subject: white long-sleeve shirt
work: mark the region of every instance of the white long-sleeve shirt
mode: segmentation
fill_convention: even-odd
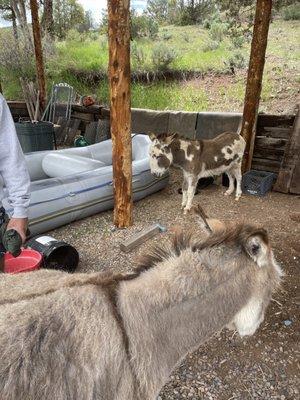
[[[3,186],[3,181],[8,193],[8,200],[13,210],[12,217],[19,218],[24,218],[28,216],[28,210],[30,199],[29,189],[30,187],[30,180],[26,165],[24,156],[19,142],[17,136],[14,123],[8,106],[2,95],[0,93],[0,179],[0,206],[4,197]]]

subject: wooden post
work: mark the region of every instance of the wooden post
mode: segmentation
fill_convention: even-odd
[[[130,0],[108,0],[109,67],[110,101],[110,116],[112,147],[112,152],[114,180],[114,224],[118,227],[127,227],[132,225],[132,158],[131,135],[130,83],[130,33],[129,14]]]
[[[243,162],[243,171],[248,171],[251,167],[256,130],[256,125],[261,91],[264,66],[269,26],[271,16],[272,0],[257,0],[256,7],[256,11],[254,24],[250,58],[248,70],[247,84],[246,89],[243,114],[241,134],[246,141],[246,147]]]
[[[40,109],[44,111],[46,104],[46,87],[45,78],[43,57],[43,53],[41,39],[41,33],[38,12],[38,7],[37,0],[30,0],[30,5],[32,20],[32,26],[33,32],[35,53],[36,63],[36,68],[38,84],[39,92],[39,101]]]

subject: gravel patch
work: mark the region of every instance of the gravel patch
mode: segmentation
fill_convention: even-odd
[[[243,220],[263,225],[269,232],[275,255],[285,271],[285,277],[282,289],[275,297],[269,308],[263,325],[252,338],[242,339],[228,331],[221,332],[196,351],[190,354],[174,372],[160,394],[158,400],[190,399],[227,400],[240,399],[289,400],[300,399],[300,347],[299,343],[300,323],[300,291],[300,225],[299,221],[300,197],[271,192],[263,198],[243,195],[239,202],[235,202],[234,197],[223,197],[224,188],[216,185],[211,185],[194,198],[194,204],[200,203],[209,216],[225,220]],[[77,272],[88,272],[104,270],[112,270],[116,272],[129,272],[134,266],[139,255],[155,243],[161,243],[169,240],[173,228],[179,225],[187,229],[197,226],[194,215],[183,216],[180,210],[181,196],[176,192],[181,184],[181,175],[173,171],[170,184],[167,188],[135,204],[134,209],[134,226],[123,230],[115,229],[112,223],[112,210],[74,223],[51,232],[52,236],[66,241],[75,246],[80,254],[80,263]],[[167,227],[167,232],[158,235],[127,255],[119,250],[120,242],[156,222]],[[198,229],[195,234],[204,234]]]

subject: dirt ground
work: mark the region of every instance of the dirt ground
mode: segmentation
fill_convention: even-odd
[[[293,400],[300,398],[300,347],[299,343],[300,329],[300,220],[296,213],[300,211],[300,197],[271,192],[264,197],[243,195],[240,201],[236,202],[233,197],[223,197],[224,187],[212,184],[195,197],[194,203],[200,203],[209,216],[225,220],[243,220],[262,225],[268,230],[276,258],[283,267],[285,274],[282,290],[276,294],[268,310],[265,320],[257,333],[251,338],[241,339],[231,332],[225,331],[213,338],[194,353],[190,354],[182,364],[172,375],[157,400],[181,399],[240,400],[265,399]],[[51,232],[54,237],[65,240],[77,247],[81,259],[78,271],[85,272],[113,269],[115,271],[130,271],[139,255],[154,243],[169,240],[171,234],[169,229],[176,225],[181,225],[188,229],[196,224],[194,215],[183,216],[180,210],[181,196],[176,192],[180,185],[180,175],[174,172],[169,186],[163,190],[135,204],[134,211],[134,226],[126,230],[116,230],[112,224],[112,211],[105,212]],[[120,241],[130,237],[134,233],[157,222],[169,228],[167,232],[159,235],[128,255],[121,252],[119,248]]]

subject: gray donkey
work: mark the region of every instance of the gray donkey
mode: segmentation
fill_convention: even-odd
[[[154,400],[174,369],[187,354],[209,339],[214,333],[229,325],[233,326],[241,336],[254,334],[264,318],[265,311],[273,292],[279,284],[282,272],[274,259],[265,230],[244,224],[224,226],[220,224],[204,241],[199,241],[189,234],[177,233],[172,245],[155,249],[143,257],[137,270],[132,274],[123,276],[105,273],[79,274],[70,275],[66,273],[46,270],[25,274],[0,276],[0,400]]]

